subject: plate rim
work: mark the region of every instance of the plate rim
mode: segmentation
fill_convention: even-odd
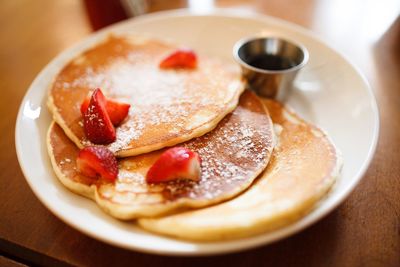
[[[334,48],[315,33],[308,29],[294,23],[278,18],[261,14],[256,12],[239,12],[231,9],[217,8],[211,11],[198,13],[191,12],[189,9],[183,9],[163,11],[148,14],[122,21],[104,28],[99,31],[91,33],[84,37],[74,44],[57,55],[47,64],[42,69],[29,86],[21,102],[18,112],[15,130],[15,146],[20,167],[29,186],[41,203],[62,221],[73,228],[97,240],[120,247],[131,250],[161,255],[190,256],[202,256],[229,253],[246,250],[266,244],[272,243],[292,235],[312,225],[323,218],[343,202],[355,188],[364,176],[374,156],[376,150],[379,137],[380,120],[379,117],[379,110],[374,93],[368,81],[359,68],[340,51]],[[284,227],[274,231],[246,238],[201,244],[210,247],[206,250],[203,245],[201,250],[186,251],[166,250],[157,249],[141,246],[135,243],[126,244],[117,241],[113,239],[91,231],[84,227],[75,223],[49,204],[47,200],[35,189],[32,179],[28,178],[29,171],[25,167],[23,163],[23,149],[18,141],[21,139],[21,129],[22,125],[23,109],[26,103],[36,81],[41,79],[51,66],[53,62],[62,58],[63,56],[71,53],[90,39],[95,39],[109,32],[122,27],[127,24],[143,23],[143,22],[172,17],[176,16],[185,17],[196,17],[200,16],[211,17],[225,17],[247,19],[264,22],[273,22],[279,25],[283,25],[313,39],[333,51],[336,55],[340,57],[353,69],[361,79],[365,87],[373,113],[373,119],[374,127],[372,137],[372,143],[368,150],[367,156],[354,176],[352,182],[343,190],[332,204],[307,221],[307,215],[301,218],[306,220],[299,220]],[[217,243],[229,243],[223,247],[221,244],[217,247]]]

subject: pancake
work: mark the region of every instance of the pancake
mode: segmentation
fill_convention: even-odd
[[[334,183],[340,169],[341,161],[334,146],[324,132],[303,120],[277,102],[270,100],[264,100],[273,120],[275,130],[279,135],[272,157],[267,168],[249,189],[235,199],[210,207],[155,219],[139,219],[138,224],[145,229],[160,234],[186,239],[201,241],[213,241],[246,237],[274,230],[287,225],[302,217],[313,208],[320,199],[326,195]]]
[[[198,153],[202,161],[201,166],[201,178],[199,182],[188,180],[179,180],[158,184],[148,184],[145,180],[145,176],[148,170],[164,150],[162,150],[127,158],[119,159],[119,174],[116,182],[112,183],[102,180],[93,180],[77,173],[76,159],[79,150],[55,122],[50,126],[47,140],[49,153],[54,171],[61,182],[72,191],[95,200],[104,211],[117,218],[126,220],[141,217],[157,216],[190,207],[202,207],[220,202],[233,197],[250,186],[253,181],[265,168],[268,164],[273,147],[273,129],[272,122],[262,102],[251,91],[246,91],[242,94],[238,107],[221,121],[214,130],[202,136],[179,145],[190,149]]]
[[[160,61],[179,47],[156,40],[140,38],[110,36],[108,39],[88,50],[68,63],[58,74],[50,88],[47,103],[55,121],[61,126],[69,138],[80,148],[91,145],[90,141],[86,139],[83,128],[83,122],[80,110],[80,106],[84,99],[97,87],[101,88],[106,97],[122,102],[131,104],[129,115],[120,126],[116,128],[116,141],[108,145],[108,148],[120,157],[132,156],[152,151],[183,142],[202,135],[210,131],[229,113],[237,106],[238,100],[244,88],[239,68],[234,65],[198,54],[198,67],[193,70],[180,69],[176,70],[167,70],[158,68]]]

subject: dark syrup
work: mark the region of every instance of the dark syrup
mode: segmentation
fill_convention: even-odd
[[[294,62],[287,58],[279,56],[264,54],[266,55],[262,55],[254,57],[249,60],[249,65],[260,69],[271,70],[283,70],[288,69],[295,66],[295,62]]]

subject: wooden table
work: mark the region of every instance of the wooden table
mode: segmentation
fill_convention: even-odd
[[[220,256],[196,258],[154,256],[120,249],[92,239],[69,227],[49,212],[32,193],[24,178],[17,161],[14,142],[14,129],[18,106],[30,83],[42,68],[57,54],[93,31],[84,5],[78,0],[17,0],[0,2],[0,102],[0,128],[3,136],[0,140],[0,266],[18,266],[34,264],[52,266],[66,265],[97,266],[123,265],[138,266],[162,265],[167,266],[258,266],[262,265],[275,266],[400,266],[400,54],[400,5],[398,1],[345,1],[337,0],[325,1],[303,0],[294,1],[284,0],[252,1],[227,0],[215,1],[197,0],[217,6],[256,11],[290,21],[310,29],[341,51],[360,68],[370,82],[378,101],[381,121],[380,136],[376,154],[364,178],[347,200],[337,209],[324,219],[298,234],[270,245],[239,253]],[[149,12],[186,6],[194,1],[159,1],[150,1]],[[114,16],[104,18],[105,23],[121,18],[120,8],[113,7]],[[95,27],[101,27],[101,15],[97,20]],[[94,1],[86,1],[89,5]]]

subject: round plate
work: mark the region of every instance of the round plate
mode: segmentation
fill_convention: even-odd
[[[16,146],[19,162],[28,183],[41,202],[64,222],[90,236],[108,243],[129,249],[160,254],[177,255],[205,255],[237,251],[269,243],[295,233],[314,223],[333,209],[347,196],[360,180],[366,170],[375,150],[379,126],[377,106],[373,95],[366,81],[357,69],[342,56],[308,31],[300,27],[278,19],[257,15],[245,17],[220,11],[205,15],[193,15],[184,10],[146,15],[114,25],[90,36],[58,56],[44,68],[31,85],[21,104],[16,125]],[[165,39],[184,44],[198,51],[224,58],[232,59],[232,48],[235,41],[246,36],[258,34],[269,34],[292,40],[303,44],[309,49],[310,61],[300,73],[295,84],[295,89],[288,102],[301,116],[327,131],[343,156],[344,164],[342,175],[329,195],[310,213],[293,224],[275,231],[244,239],[206,243],[200,243],[178,240],[153,234],[140,229],[133,223],[122,222],[112,218],[100,210],[94,202],[70,192],[58,181],[53,172],[46,148],[46,132],[51,121],[51,117],[46,107],[47,90],[53,78],[65,63],[110,33],[135,33]]]

